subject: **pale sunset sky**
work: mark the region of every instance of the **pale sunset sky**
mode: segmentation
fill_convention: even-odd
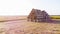
[[[15,15],[29,15],[30,11],[31,13],[32,8],[43,10],[44,10],[50,15],[60,15],[60,0],[0,0],[0,16],[4,16],[8,15],[6,16]]]

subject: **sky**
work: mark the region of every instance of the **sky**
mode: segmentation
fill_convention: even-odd
[[[30,11],[31,13],[32,8],[43,10],[44,10],[50,15],[60,15],[60,0],[0,0],[0,16],[5,16],[18,15],[29,15]]]

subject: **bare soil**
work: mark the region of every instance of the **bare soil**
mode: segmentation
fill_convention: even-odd
[[[26,21],[28,20],[24,17],[25,18],[20,17],[22,18],[17,20],[13,20],[2,22],[0,24],[1,24],[0,27],[1,30],[0,31],[1,34],[60,34],[60,23],[58,23],[58,21],[53,20],[55,21],[48,23],[50,22],[32,22]],[[55,22],[55,23],[54,24],[54,22]]]

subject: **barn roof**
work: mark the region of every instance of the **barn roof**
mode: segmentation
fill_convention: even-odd
[[[38,9],[32,9],[32,10],[29,15],[34,15],[43,17],[44,16],[49,16],[47,12],[44,10],[42,11]]]

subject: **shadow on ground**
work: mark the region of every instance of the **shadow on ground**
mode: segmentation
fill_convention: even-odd
[[[59,23],[60,25],[60,20],[52,20],[45,23],[53,23],[58,24]]]
[[[52,23],[60,23],[60,20],[51,20],[53,21],[49,21]]]

